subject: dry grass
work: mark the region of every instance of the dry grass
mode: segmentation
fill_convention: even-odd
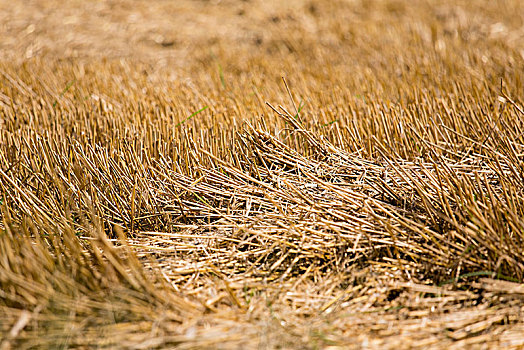
[[[521,99],[524,86],[524,5],[519,1],[389,1],[322,1],[273,3],[254,1],[58,2],[48,1],[0,3],[0,170],[0,348],[328,348],[518,348],[524,346],[524,162],[524,107]]]

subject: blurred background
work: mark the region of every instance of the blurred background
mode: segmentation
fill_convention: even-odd
[[[251,55],[276,55],[297,54],[304,50],[317,51],[321,48],[340,53],[331,58],[335,61],[346,50],[365,48],[361,54],[385,53],[407,44],[397,39],[409,32],[410,46],[421,45],[442,51],[457,45],[472,44],[489,46],[493,40],[499,42],[509,49],[518,50],[524,57],[524,7],[520,0],[477,1],[423,0],[417,1],[395,0],[309,0],[305,1],[217,0],[136,0],[132,1],[116,0],[105,1],[73,0],[69,1],[47,0],[26,1],[2,0],[0,4],[0,59],[23,60],[38,56],[65,58],[76,57],[130,57],[160,60],[173,59],[177,64],[186,65],[192,60],[223,50],[248,50]]]

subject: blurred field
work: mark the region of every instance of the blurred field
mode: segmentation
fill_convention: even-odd
[[[410,1],[404,0],[346,1],[201,1],[0,1],[0,349],[57,348],[371,348],[524,348],[524,103],[524,4],[520,1]]]

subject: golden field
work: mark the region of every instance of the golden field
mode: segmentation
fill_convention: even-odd
[[[332,349],[477,348],[524,348],[524,4],[520,1],[382,0],[194,1],[5,1],[0,2],[0,349],[59,348],[120,348],[124,349],[191,348],[328,348]]]

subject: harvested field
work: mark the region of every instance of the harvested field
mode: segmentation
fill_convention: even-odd
[[[59,348],[185,349],[202,348],[294,348],[395,349],[524,348],[524,1],[481,0],[265,1],[260,0],[0,1],[0,349]]]

